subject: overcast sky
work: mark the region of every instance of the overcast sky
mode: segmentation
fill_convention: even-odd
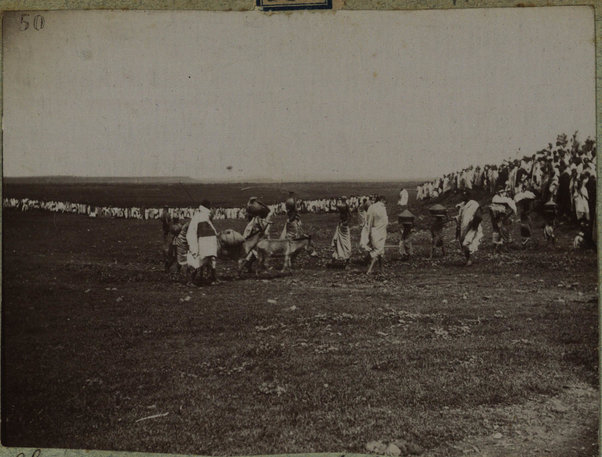
[[[301,12],[269,15],[258,12],[122,12],[44,12],[44,29],[19,31],[19,14],[6,14],[4,26],[4,176],[59,175],[104,176],[189,176],[196,179],[233,180],[268,178],[288,180],[340,179],[402,179],[435,176],[475,163],[496,163],[518,151],[535,152],[554,140],[557,133],[580,130],[582,138],[595,135],[595,58],[593,9],[586,7],[504,9],[406,12],[394,11]]]

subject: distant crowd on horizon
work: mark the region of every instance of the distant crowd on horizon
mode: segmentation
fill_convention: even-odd
[[[89,204],[61,201],[47,201],[25,198],[3,198],[3,207],[18,209],[22,211],[40,210],[58,213],[67,213],[85,215],[90,217],[117,218],[149,220],[159,219],[165,208],[171,217],[182,219],[191,218],[197,209],[192,207],[180,208],[171,207],[157,208],[131,207],[98,206]],[[330,197],[320,199],[306,200],[298,199],[298,209],[299,213],[310,213],[317,214],[337,212],[337,203],[340,197]],[[212,219],[216,220],[235,219],[247,219],[247,207],[215,207],[213,211]],[[351,210],[356,211],[362,203],[374,196],[351,196],[345,198]],[[267,205],[273,215],[286,215],[286,209],[284,201],[279,203]]]

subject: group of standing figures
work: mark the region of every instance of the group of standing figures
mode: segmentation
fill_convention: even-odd
[[[472,255],[477,251],[483,235],[482,224],[482,210],[478,202],[472,199],[469,193],[465,192],[463,196],[463,201],[457,206],[458,214],[454,219],[450,218],[445,207],[441,205],[435,205],[430,208],[431,220],[430,228],[431,240],[430,258],[432,258],[438,248],[445,255],[444,229],[447,223],[456,220],[456,236],[466,260],[467,266],[472,264]],[[387,233],[388,219],[385,205],[386,199],[382,197],[377,197],[374,202],[367,201],[358,213],[360,219],[361,231],[359,248],[361,252],[366,253],[370,260],[367,272],[370,275],[377,261],[382,272]],[[401,188],[400,197],[397,203],[401,210],[398,218],[400,235],[399,250],[402,258],[409,258],[413,253],[412,238],[415,231],[415,216],[407,209],[408,197],[407,190]],[[338,226],[333,242],[337,241]]]
[[[162,217],[165,245],[165,267],[170,270],[174,265],[178,272],[184,272],[187,280],[203,279],[216,282],[216,263],[218,258],[228,258],[238,260],[240,274],[253,271],[259,272],[271,255],[282,254],[285,258],[283,270],[290,268],[292,259],[300,252],[306,250],[312,257],[317,255],[311,243],[311,237],[303,229],[299,212],[299,201],[292,195],[285,201],[286,213],[285,225],[279,237],[274,239],[271,235],[274,215],[267,206],[253,196],[247,203],[247,224],[242,234],[230,229],[218,233],[211,221],[212,212],[210,202],[204,200],[190,220],[171,219],[167,210]],[[450,218],[445,207],[441,205],[431,206],[431,257],[438,248],[445,256],[444,228],[449,222],[456,221],[456,237],[466,260],[466,265],[470,265],[483,237],[482,221],[484,208],[465,191],[462,202],[457,206],[458,212],[456,218]],[[365,198],[357,210],[361,230],[359,248],[368,265],[367,274],[371,274],[377,265],[382,273],[389,222],[385,196],[380,195],[370,198]],[[331,241],[332,253],[331,266],[347,267],[352,256],[351,223],[352,211],[344,195],[336,201],[339,218]],[[511,217],[516,210],[516,201],[500,193],[494,197],[489,209],[494,233],[493,238],[496,249],[509,240]],[[400,243],[398,248],[403,258],[412,256],[412,237],[415,232],[414,215],[407,209],[408,195],[406,190],[402,189],[398,203],[402,210],[399,216]],[[530,201],[530,196],[526,194],[524,201]],[[529,208],[526,204],[520,203],[520,207]]]
[[[186,280],[205,280],[216,283],[216,265],[218,256],[238,260],[240,274],[245,268],[250,271],[254,262],[258,260],[257,273],[261,267],[265,267],[266,260],[273,254],[282,254],[285,258],[285,268],[290,268],[292,258],[303,249],[315,256],[315,251],[311,245],[311,237],[304,233],[298,209],[299,205],[295,198],[291,197],[286,201],[287,217],[283,231],[278,239],[272,239],[270,231],[273,224],[274,211],[254,197],[251,197],[247,205],[247,224],[242,234],[230,229],[218,232],[212,223],[212,214],[211,203],[205,199],[189,221],[170,217],[167,207],[161,216],[165,243],[164,252],[165,267],[169,270],[175,265],[178,272],[184,272]]]

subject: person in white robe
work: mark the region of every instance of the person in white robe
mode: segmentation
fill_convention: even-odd
[[[368,209],[366,216],[366,225],[369,232],[369,239],[368,244],[371,261],[368,269],[367,274],[371,273],[375,263],[379,262],[380,271],[383,272],[383,260],[385,252],[385,246],[387,235],[388,218],[385,205],[386,201],[384,197],[380,196]]]
[[[575,215],[578,222],[589,221],[590,217],[589,212],[589,205],[588,201],[589,197],[586,185],[588,180],[581,177],[579,177],[574,187],[573,196],[574,203],[575,209]]]
[[[482,222],[482,212],[478,202],[471,199],[468,193],[464,194],[464,202],[460,204],[459,213],[457,217],[457,236],[466,259],[466,266],[472,265],[472,257],[477,250],[483,237]]]
[[[365,253],[369,252],[369,229],[366,223],[367,221],[367,212],[372,203],[370,197],[365,197],[360,205],[358,209],[358,217],[361,230],[360,237],[359,247],[361,252]]]
[[[409,194],[407,190],[403,187],[400,191],[399,195],[398,206],[400,206],[400,212],[404,211],[407,207],[409,198]]]
[[[349,226],[350,214],[349,206],[346,201],[346,197],[341,197],[337,205],[339,212],[339,222],[337,225],[332,241],[333,252],[332,256],[334,261],[344,261],[343,268],[347,268],[351,255],[351,238]]]
[[[209,268],[212,281],[216,279],[216,262],[218,246],[217,239],[217,232],[210,219],[211,217],[210,203],[204,200],[196,212],[191,219],[186,236],[189,248],[187,259],[188,265],[195,269],[199,269],[206,264]]]

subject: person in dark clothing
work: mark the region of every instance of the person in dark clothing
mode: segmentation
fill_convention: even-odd
[[[168,206],[165,206],[162,211],[160,218],[162,224],[163,236],[164,240],[167,240],[167,238],[170,232],[170,228],[172,221],[171,215],[169,214],[169,210]]]
[[[433,259],[436,248],[441,248],[442,256],[445,256],[445,250],[443,234],[443,230],[446,224],[449,220],[447,215],[440,214],[433,216],[432,224],[430,228],[431,238],[431,250],[430,254],[429,259]]]
[[[543,209],[543,216],[545,224],[543,234],[544,234],[544,238],[548,244],[555,245],[556,241],[556,237],[554,231],[555,224],[556,220],[556,209],[557,205],[553,202],[548,202]]]
[[[500,184],[495,187],[499,187],[504,188],[509,177],[509,172],[508,167],[504,166],[499,168],[500,169],[497,181]]]
[[[163,248],[165,269],[167,272],[171,267],[177,260],[177,251],[176,240],[182,228],[182,225],[177,217],[174,217],[169,226],[168,234],[166,236]]]
[[[516,186],[520,185],[523,181],[524,180],[528,177],[528,173],[524,168],[520,167],[519,167],[516,173]]]
[[[562,166],[559,180],[559,184],[557,201],[558,205],[558,214],[560,219],[565,218],[567,219],[570,218],[571,212],[571,203],[570,180],[571,178],[567,168]]]

